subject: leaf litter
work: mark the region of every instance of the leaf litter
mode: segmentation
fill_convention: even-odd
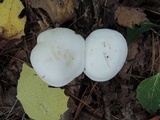
[[[144,13],[142,9],[138,8],[127,7],[123,6],[118,6],[117,10],[115,12],[115,19],[117,19],[117,21],[119,24],[120,25],[125,26],[123,27],[128,27],[132,28],[132,26],[133,24],[140,25],[141,22],[148,21],[148,20],[145,13]]]
[[[112,0],[98,0],[86,1],[74,0],[74,16],[64,19],[60,16],[52,20],[49,10],[46,10],[44,4],[37,7],[31,4],[28,4],[28,0],[21,0],[25,8],[25,14],[27,17],[27,22],[25,26],[25,35],[19,39],[12,38],[9,42],[6,37],[0,36],[0,73],[0,117],[3,119],[29,119],[28,115],[24,111],[20,103],[15,96],[17,93],[17,85],[21,70],[22,70],[22,63],[25,63],[31,66],[29,59],[31,49],[35,46],[37,35],[49,27],[55,27],[59,22],[58,26],[68,27],[85,37],[93,30],[104,27],[114,29],[120,31],[127,38],[127,31],[126,27],[130,27],[131,23],[134,23],[140,24],[143,19],[144,18],[156,24],[160,24],[157,17],[160,17],[159,7],[160,3],[156,0],[150,0],[146,1],[142,0],[138,1],[134,1],[124,0],[120,1]],[[159,55],[160,43],[159,41],[160,37],[158,28],[154,28],[139,35],[129,46],[129,52],[126,63],[123,68],[116,77],[109,81],[101,83],[94,82],[82,74],[68,85],[64,87],[65,93],[69,98],[68,105],[68,110],[61,117],[62,120],[90,120],[124,120],[128,119],[133,120],[156,119],[160,115],[159,111],[152,115],[149,114],[139,103],[136,98],[136,88],[142,80],[158,72],[159,66],[159,61],[158,63]],[[118,21],[118,16],[115,16],[115,12],[118,11],[119,5],[123,6],[128,9],[143,9],[140,13],[132,12],[133,16],[137,17],[142,14],[143,17],[138,17],[138,23],[130,15],[127,19],[122,17],[125,23],[128,23],[128,19],[132,19],[128,24],[124,25]],[[52,11],[55,16],[55,13]]]

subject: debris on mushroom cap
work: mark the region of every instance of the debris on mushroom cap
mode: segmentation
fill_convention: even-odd
[[[84,69],[84,53],[85,48],[84,39],[73,31],[69,29],[65,28],[56,28],[54,29],[50,29],[41,33],[38,37],[37,40],[37,44],[33,49],[31,52],[31,57],[30,57],[32,65],[35,70],[42,80],[52,86],[59,87],[63,86],[67,84],[82,73]]]
[[[84,73],[91,79],[95,81],[106,81],[114,77],[120,70],[123,66],[125,62],[127,56],[128,50],[126,41],[124,37],[118,32],[113,30],[107,29],[100,29],[94,31],[86,38],[85,59],[85,68]]]

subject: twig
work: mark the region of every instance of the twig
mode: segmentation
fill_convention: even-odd
[[[10,115],[15,107],[18,101],[18,100],[17,98],[11,109],[6,117],[6,120],[10,117]]]

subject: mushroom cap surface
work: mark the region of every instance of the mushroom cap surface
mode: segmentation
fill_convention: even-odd
[[[123,66],[126,60],[127,55],[128,51],[127,44],[125,38],[118,32],[113,30],[107,29],[99,29],[94,31],[86,38],[85,55],[85,68],[84,73],[91,79],[95,81],[106,81],[114,77],[120,70]]]
[[[30,57],[31,63],[36,72],[42,80],[52,86],[59,87],[63,86],[67,84],[82,73],[84,69],[84,56],[85,48],[84,39],[73,31],[69,29],[65,28],[53,28],[55,29],[50,29],[43,32],[38,36],[37,40],[37,44],[33,49],[31,52],[31,56]]]

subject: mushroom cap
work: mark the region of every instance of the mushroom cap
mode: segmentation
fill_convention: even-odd
[[[128,50],[126,41],[124,37],[118,32],[113,30],[107,29],[100,29],[93,31],[86,39],[86,46],[85,51],[86,49],[85,56],[85,68],[84,73],[91,79],[95,81],[106,81],[114,77],[120,70],[123,66],[125,62],[127,56]]]
[[[37,40],[37,44],[33,49],[31,52],[31,56],[30,57],[31,63],[36,72],[42,80],[52,86],[59,87],[63,86],[67,84],[82,73],[84,69],[84,56],[85,48],[84,39],[73,31],[69,29],[65,28],[56,28],[54,29],[50,29],[43,32],[38,36]]]

